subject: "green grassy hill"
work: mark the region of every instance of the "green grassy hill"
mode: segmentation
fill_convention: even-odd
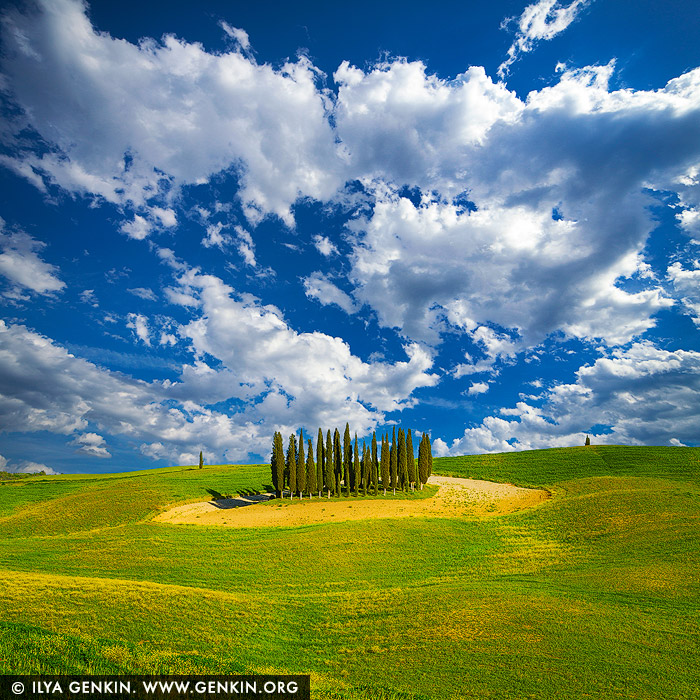
[[[0,478],[0,673],[311,672],[314,698],[649,698],[696,698],[700,684],[700,448],[587,447],[434,460],[435,473],[546,487],[554,497],[534,509],[491,519],[401,519],[322,524],[295,528],[243,530],[150,523],[150,518],[168,505],[268,489],[268,466],[185,467],[99,476]]]

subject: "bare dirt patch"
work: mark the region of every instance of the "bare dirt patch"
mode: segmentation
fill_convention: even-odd
[[[440,486],[435,497],[418,500],[385,500],[381,497],[340,500],[314,497],[301,502],[297,499],[274,499],[267,503],[254,504],[267,499],[263,496],[244,497],[176,506],[156,516],[153,521],[161,523],[211,525],[245,528],[252,527],[289,527],[327,522],[337,522],[372,518],[429,517],[465,517],[502,515],[534,506],[547,499],[550,494],[544,490],[523,488],[501,483],[433,475],[428,482]]]

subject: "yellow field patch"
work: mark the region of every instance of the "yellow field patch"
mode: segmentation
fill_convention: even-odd
[[[550,494],[545,490],[522,488],[509,484],[433,475],[429,483],[439,485],[438,493],[433,498],[410,500],[397,500],[359,497],[351,501],[323,498],[308,498],[301,502],[297,499],[279,499],[247,506],[230,505],[225,501],[211,501],[174,507],[156,516],[154,523],[212,525],[243,528],[250,527],[290,527],[322,523],[369,519],[415,517],[466,517],[502,515],[534,506],[546,500]],[[233,504],[239,504],[240,500],[231,499]]]

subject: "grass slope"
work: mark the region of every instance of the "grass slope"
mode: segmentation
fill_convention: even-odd
[[[530,511],[489,519],[412,519],[333,523],[280,530],[162,525],[148,520],[170,504],[263,490],[270,484],[268,467],[175,468],[106,476],[38,477],[0,482],[0,672],[279,672],[311,673],[314,698],[692,698],[700,682],[700,448],[586,447],[434,460],[434,472],[549,488],[554,498]]]

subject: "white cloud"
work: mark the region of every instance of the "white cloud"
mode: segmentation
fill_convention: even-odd
[[[326,96],[316,88],[317,70],[303,57],[276,70],[238,52],[207,53],[200,43],[188,43],[168,34],[159,42],[146,38],[136,45],[95,30],[86,15],[86,7],[77,0],[39,0],[36,11],[6,13],[3,32],[5,88],[25,111],[31,126],[55,149],[50,153],[26,152],[5,163],[17,171],[36,173],[70,191],[143,208],[168,189],[185,184],[206,182],[213,174],[235,167],[239,168],[242,187],[239,194],[250,220],[256,221],[267,213],[277,214],[292,226],[291,204],[300,196],[327,200],[342,183],[342,165],[326,115]],[[144,216],[138,215],[125,231],[136,238],[149,235]],[[150,209],[164,226],[175,225],[174,215]],[[243,49],[248,39],[243,31],[225,25]],[[87,128],[91,138],[83,138]]]
[[[121,231],[127,234],[131,238],[137,240],[145,240],[151,232],[151,226],[147,220],[143,216],[136,214],[132,221],[126,222],[121,225]]]
[[[374,205],[372,213],[352,222],[353,244],[351,280],[356,286],[354,297],[375,309],[382,324],[399,329],[410,338],[436,343],[446,321],[468,333],[480,325],[515,330],[526,347],[556,331],[618,343],[628,342],[653,326],[655,313],[670,305],[642,255],[648,236],[657,224],[647,210],[652,201],[643,194],[644,188],[679,191],[686,206],[696,201],[694,166],[700,159],[700,70],[692,71],[657,91],[608,90],[613,65],[564,72],[556,85],[532,92],[524,102],[475,68],[452,83],[426,75],[423,65],[397,61],[366,73],[345,64],[336,76],[340,83],[337,113],[338,130],[357,176],[363,178]],[[441,193],[418,204],[396,195],[399,184]],[[448,202],[450,196],[468,191],[471,206]],[[620,288],[629,276],[644,283],[633,292]]]
[[[476,382],[472,383],[467,392],[469,396],[470,395],[476,395],[486,393],[489,389],[488,383],[480,382]]]
[[[685,310],[692,318],[694,323],[700,327],[700,261],[695,260],[693,265],[693,269],[686,269],[678,262],[673,263],[667,270],[668,279],[672,282],[674,289],[680,294],[679,301]]]
[[[231,238],[228,234],[222,233],[224,226],[223,222],[216,222],[218,223],[211,224],[206,227],[206,235],[204,239],[202,239],[202,245],[208,248],[216,246],[222,249],[231,242]]]
[[[15,473],[32,474],[37,474],[43,472],[47,475],[55,475],[58,473],[43,463],[38,463],[30,461],[23,461],[15,465],[11,465],[9,468],[10,471]]]
[[[4,221],[0,218],[0,247],[3,251],[0,255],[0,274],[6,277],[15,289],[24,288],[40,294],[48,294],[59,291],[65,287],[65,283],[57,277],[57,268],[41,260],[37,253],[45,247],[44,243],[36,240],[22,232],[17,232],[8,234],[4,233]]]
[[[306,295],[308,298],[316,300],[323,305],[336,305],[349,314],[355,313],[358,309],[355,303],[349,295],[338,287],[320,272],[315,272],[303,280]]]
[[[103,437],[95,433],[88,432],[77,436],[71,444],[79,446],[77,452],[100,458],[111,458],[111,455],[105,446],[106,443]]]
[[[539,41],[550,40],[563,31],[575,20],[579,13],[592,0],[574,0],[568,5],[563,6],[556,0],[539,0],[539,2],[527,6],[517,21],[517,29],[514,41],[508,51],[508,57],[498,68],[498,75],[502,78],[508,74],[511,66],[519,57],[521,53],[530,52]],[[515,17],[504,21],[502,26],[506,27],[512,23]]]
[[[128,292],[142,299],[156,302],[157,298],[154,292],[149,288],[136,287],[138,288],[131,288],[127,289]]]
[[[82,302],[88,304],[94,308],[98,308],[99,304],[96,296],[93,289],[88,289],[80,293],[80,298]]]
[[[313,237],[314,244],[317,249],[323,256],[328,257],[334,254],[340,253],[334,243],[327,237],[318,234]]]
[[[595,425],[611,426],[611,433],[592,437],[593,441],[600,444],[673,445],[696,442],[700,429],[700,418],[697,408],[700,398],[700,353],[692,351],[668,351],[660,349],[648,342],[639,342],[624,350],[617,350],[578,370],[576,382],[572,384],[558,384],[544,394],[545,400],[542,406],[534,406],[523,401],[512,408],[500,410],[500,416],[486,417],[479,426],[466,429],[462,437],[454,440],[447,451],[451,455],[577,445],[582,445],[588,430]]]
[[[235,40],[240,46],[243,51],[248,51],[250,48],[250,42],[248,33],[243,29],[231,26],[226,21],[220,21],[220,25],[224,30],[228,36]]]
[[[150,333],[147,319],[143,314],[129,313],[127,317],[128,321],[127,321],[126,327],[133,330],[139,340],[147,346],[151,347]]]
[[[416,388],[435,385],[437,377],[429,372],[433,359],[427,351],[415,344],[406,346],[407,360],[394,362],[365,362],[353,355],[345,341],[319,333],[299,333],[290,328],[276,308],[262,305],[250,295],[237,295],[218,278],[187,271],[179,280],[180,295],[171,297],[196,314],[192,321],[179,327],[178,334],[190,342],[197,358],[193,364],[183,366],[179,382],[144,382],[102,369],[69,353],[54,342],[21,326],[0,323],[0,424],[5,432],[47,431],[71,436],[94,455],[102,455],[101,435],[120,435],[138,443],[143,454],[191,464],[201,448],[212,459],[247,460],[251,453],[268,454],[270,434],[277,428],[289,433],[302,425],[313,428],[343,424],[349,420],[353,430],[363,435],[384,419],[384,413],[413,405],[412,394]],[[244,404],[232,407],[230,415],[207,407],[229,399],[239,399]],[[207,365],[205,357],[215,357],[217,368]],[[138,314],[130,317],[136,331]]]
[[[249,232],[239,226],[235,226],[234,228],[238,241],[238,250],[246,263],[252,267],[256,267],[255,248],[252,237]]]

